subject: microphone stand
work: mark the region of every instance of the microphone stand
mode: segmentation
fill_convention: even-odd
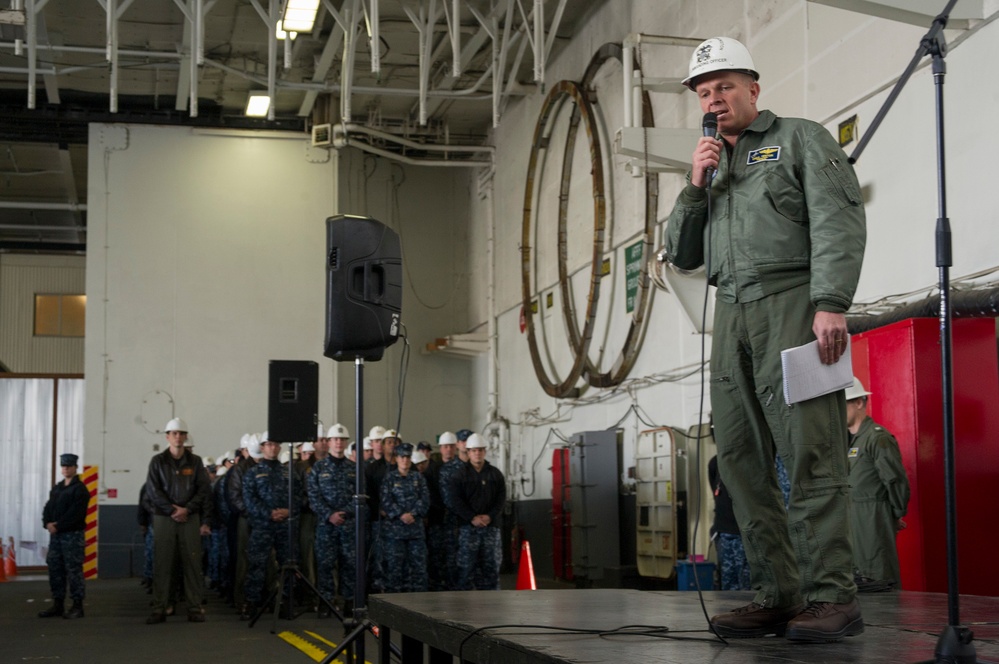
[[[954,414],[952,348],[952,312],[950,304],[950,282],[949,269],[952,265],[950,221],[946,212],[946,193],[943,84],[946,73],[945,57],[947,48],[942,33],[958,0],[948,0],[946,7],[934,20],[929,32],[921,39],[919,48],[874,119],[870,128],[848,160],[851,164],[855,163],[924,56],[930,54],[935,85],[938,195],[938,215],[935,235],[936,247],[936,264],[939,275],[940,306],[939,313],[943,409],[946,532],[948,592],[948,624],[940,634],[935,650],[935,658],[924,662],[944,664],[974,664],[979,661],[973,643],[973,634],[970,629],[960,625],[954,455]]]

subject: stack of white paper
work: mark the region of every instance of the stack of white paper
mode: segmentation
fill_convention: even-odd
[[[789,405],[817,397],[849,387],[852,383],[853,378],[851,352],[851,345],[848,339],[845,352],[835,364],[826,365],[821,362],[818,349],[818,340],[795,348],[787,349],[781,352],[783,375],[783,383],[785,402]]]

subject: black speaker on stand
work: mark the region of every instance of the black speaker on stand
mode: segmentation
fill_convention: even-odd
[[[268,415],[268,440],[281,443],[313,440],[318,422],[318,363],[311,361],[271,360],[269,364]],[[274,588],[252,617],[248,625],[251,629],[270,604],[276,601],[271,632],[277,633],[276,621],[283,612],[287,618],[296,617],[294,604],[295,584],[299,582],[309,589],[317,598],[335,612],[335,607],[325,600],[312,583],[302,574],[298,564],[297,549],[297,519],[291,517],[288,522],[289,557],[282,565]],[[294,499],[294,486],[295,478],[294,459],[289,459],[288,495],[289,507]],[[282,612],[283,588],[288,588],[288,604]]]
[[[401,247],[398,234],[374,218],[339,215],[327,219],[327,311],[324,355],[337,361],[353,361],[355,365],[355,426],[359,436],[363,433],[363,361],[379,361],[383,356],[385,348],[396,342],[399,336],[402,296],[402,268]],[[356,454],[356,482],[354,500],[356,551],[356,572],[353,617],[343,623],[347,633],[340,645],[320,663],[331,663],[343,652],[347,652],[347,661],[365,661],[365,633],[370,632],[379,639],[367,615],[366,594],[366,496],[363,453]],[[381,661],[387,661],[390,648],[401,658],[401,654],[386,636],[380,641]]]
[[[380,360],[386,348],[398,339],[402,300],[402,270],[401,247],[398,234],[373,218],[339,215],[327,219],[327,311],[324,355],[338,361],[352,361],[358,358],[370,361]]]

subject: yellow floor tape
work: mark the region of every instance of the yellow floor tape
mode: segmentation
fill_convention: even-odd
[[[337,644],[313,632],[305,630],[304,633],[313,639],[330,647],[332,649],[327,651],[293,632],[289,631],[285,631],[278,634],[279,638],[284,640],[310,657],[314,662],[320,662],[328,656],[330,652],[337,647]],[[346,662],[346,658],[337,660],[338,661]],[[371,664],[368,660],[364,664]],[[346,656],[341,655],[342,658]]]

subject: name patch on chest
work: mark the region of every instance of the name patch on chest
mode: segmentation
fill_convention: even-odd
[[[767,146],[749,152],[747,160],[747,165],[749,165],[769,161],[774,161],[779,160],[781,148],[780,146]]]
[[[851,447],[849,450],[848,454],[848,458],[857,458],[858,456],[859,448],[857,447]]]
[[[180,475],[185,476],[190,476],[194,474],[194,470],[195,469],[187,467],[189,468],[184,468],[180,470]]]

